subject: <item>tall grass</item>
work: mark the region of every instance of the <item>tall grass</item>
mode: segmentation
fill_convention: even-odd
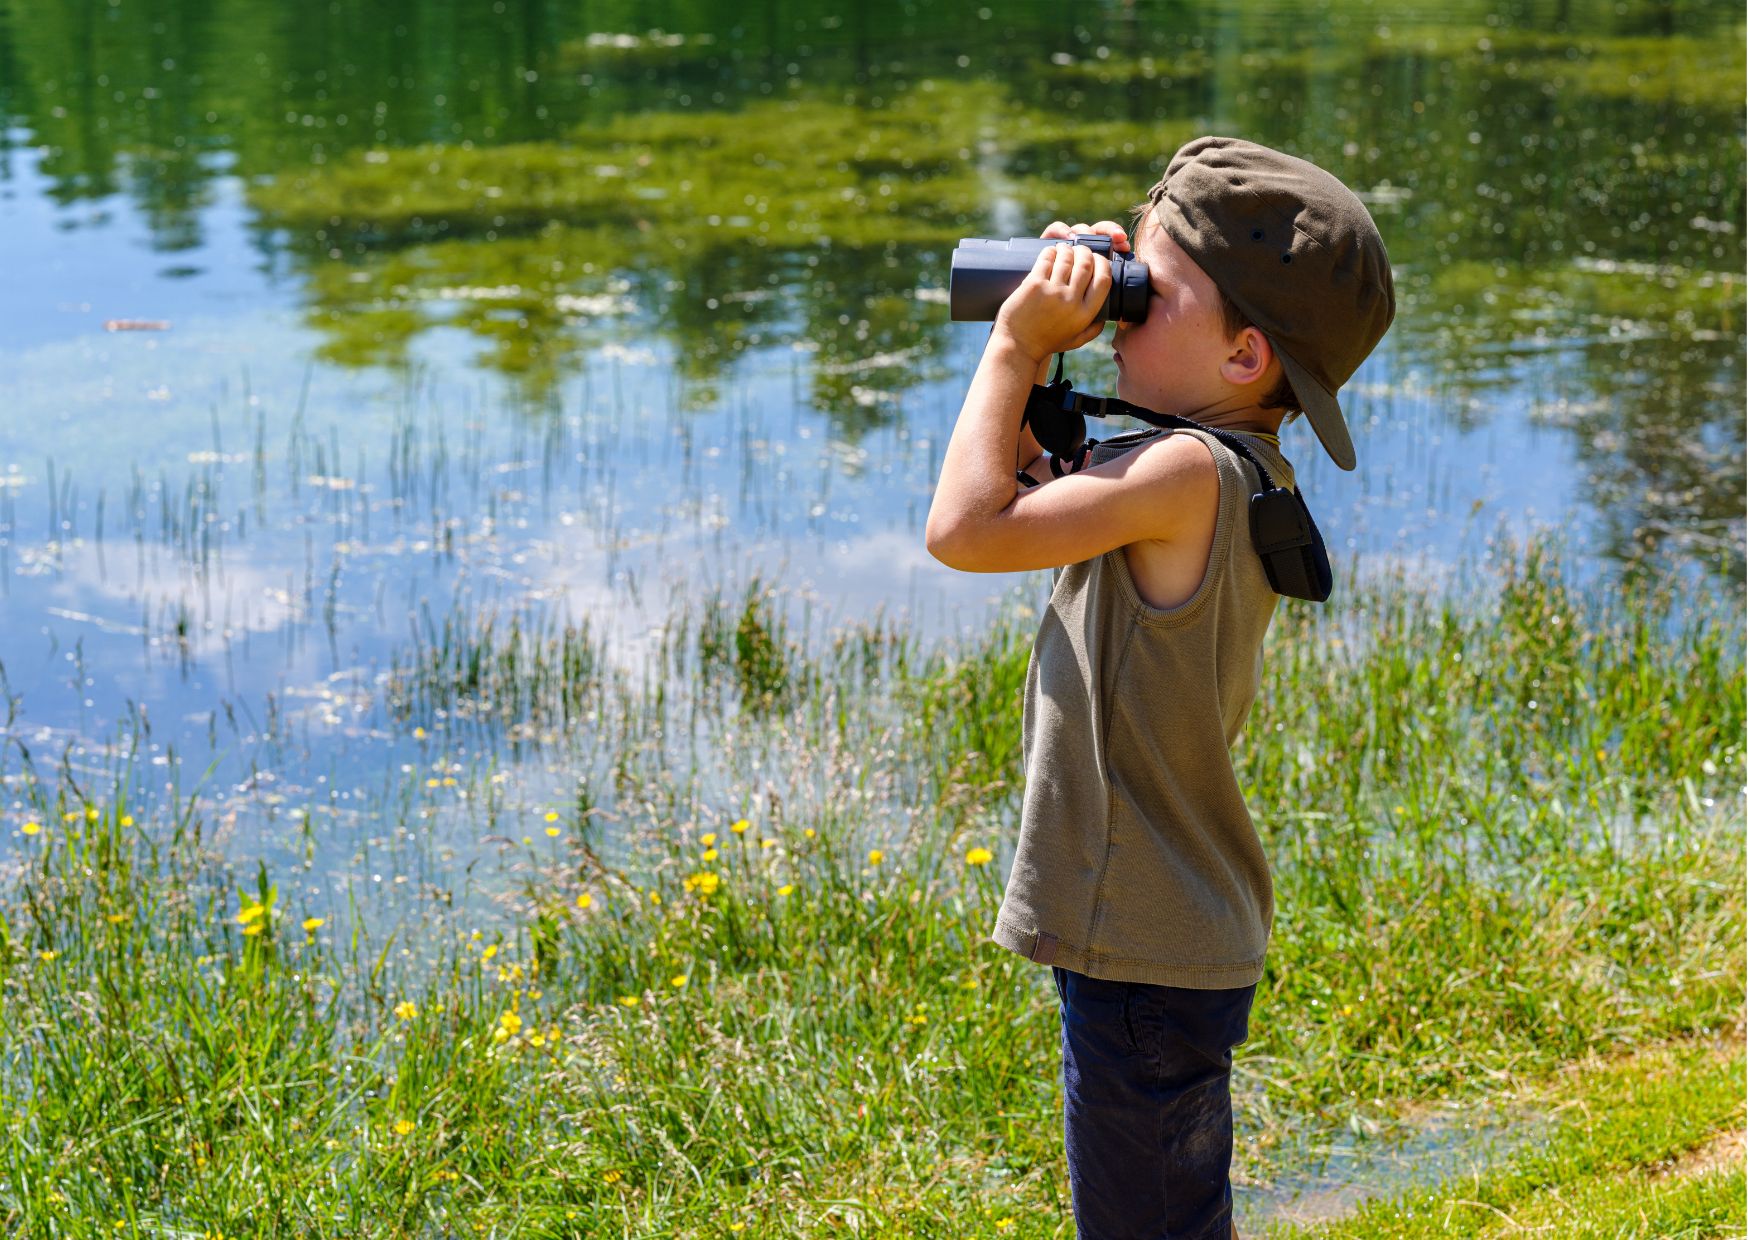
[[[199,814],[132,823],[124,797],[31,777],[29,820],[8,821],[23,868],[0,889],[6,1020],[0,1031],[0,1222],[10,1234],[145,1234],[664,1235],[803,1235],[833,1223],[866,1235],[1065,1235],[1056,1012],[1044,971],[989,944],[1018,778],[1016,737],[1029,631],[999,624],[979,644],[925,653],[875,629],[810,653],[754,595],[707,613],[663,659],[722,670],[717,738],[761,755],[757,801],[663,799],[661,762],[625,769],[619,853],[605,861],[588,830],[590,803],[566,815],[562,861],[526,871],[512,936],[489,940],[458,927],[412,958],[356,924],[313,924],[263,868],[242,879],[204,848]],[[1396,581],[1354,584],[1326,609],[1284,607],[1270,640],[1267,680],[1237,757],[1252,811],[1276,865],[1278,919],[1248,1043],[1237,1055],[1241,1168],[1270,1175],[1296,1133],[1376,1124],[1416,1098],[1471,1097],[1586,1054],[1721,1029],[1742,1006],[1744,906],[1733,812],[1742,776],[1743,664],[1729,608],[1678,613],[1667,590],[1578,597],[1550,550],[1508,548],[1474,598],[1435,597]],[[524,630],[515,665],[487,649],[433,654],[424,706],[561,654],[574,635]],[[542,673],[522,691],[562,702],[564,676]]]

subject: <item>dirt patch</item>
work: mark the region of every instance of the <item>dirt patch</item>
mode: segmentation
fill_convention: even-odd
[[[1716,1133],[1707,1142],[1687,1152],[1674,1161],[1657,1167],[1650,1171],[1647,1178],[1653,1182],[1697,1177],[1732,1165],[1741,1166],[1748,1155],[1748,1131],[1739,1129]]]

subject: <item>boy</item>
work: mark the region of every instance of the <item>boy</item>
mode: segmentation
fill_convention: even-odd
[[[1258,688],[1262,641],[1277,601],[1249,537],[1248,496],[1260,488],[1257,470],[1207,430],[1147,430],[1104,442],[1056,479],[1019,419],[1032,383],[1044,381],[1049,358],[1098,337],[1110,266],[1084,246],[1050,246],[1000,311],[945,454],[925,533],[929,551],[948,566],[983,573],[1055,568],[1055,586],[1033,647],[1024,694],[1022,749],[1026,778],[1018,843],[992,941],[1052,969],[1061,1008],[1066,1150],[1075,1219],[1081,1239],[1231,1236],[1231,1049],[1243,1041],[1274,915],[1270,872],[1229,760]],[[1353,447],[1335,394],[1383,336],[1395,314],[1391,268],[1373,220],[1353,192],[1315,164],[1238,139],[1207,136],[1181,147],[1137,214],[1134,254],[1148,264],[1152,293],[1144,322],[1116,326],[1119,398],[1239,435],[1281,487],[1294,485],[1276,434],[1285,414],[1303,412],[1338,467],[1354,469]],[[1119,225],[1101,222],[1115,249],[1130,248]],[[1069,236],[1059,221],[1044,236]]]

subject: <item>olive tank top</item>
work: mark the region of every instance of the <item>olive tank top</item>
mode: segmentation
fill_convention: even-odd
[[[1165,434],[1189,434],[1203,441],[1214,455],[1219,481],[1218,513],[1205,576],[1193,596],[1173,609],[1157,609],[1140,599],[1122,548],[1056,570],[1052,593],[1031,650],[1023,697],[1022,757],[1025,779],[1017,844],[991,940],[1029,959],[1101,978],[1205,989],[1242,987],[1259,981],[1274,913],[1270,870],[1233,770],[1230,752],[1252,707],[1262,673],[1261,647],[1278,599],[1250,542],[1249,495],[1262,488],[1256,469],[1205,429],[1148,429],[1097,443],[1088,464],[1103,463]],[[1271,437],[1239,433],[1279,486],[1293,487],[1293,471]]]

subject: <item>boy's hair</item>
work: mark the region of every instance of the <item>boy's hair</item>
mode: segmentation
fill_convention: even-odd
[[[1302,416],[1303,410],[1290,381],[1283,372],[1273,388],[1259,399],[1259,406],[1264,409],[1284,409],[1288,411],[1282,423],[1290,423]],[[1236,336],[1246,328],[1255,326],[1216,282],[1222,314],[1223,328],[1228,339]],[[1144,201],[1131,209],[1131,225],[1129,231],[1131,239],[1136,236],[1146,217],[1152,212],[1154,204],[1150,201]]]

